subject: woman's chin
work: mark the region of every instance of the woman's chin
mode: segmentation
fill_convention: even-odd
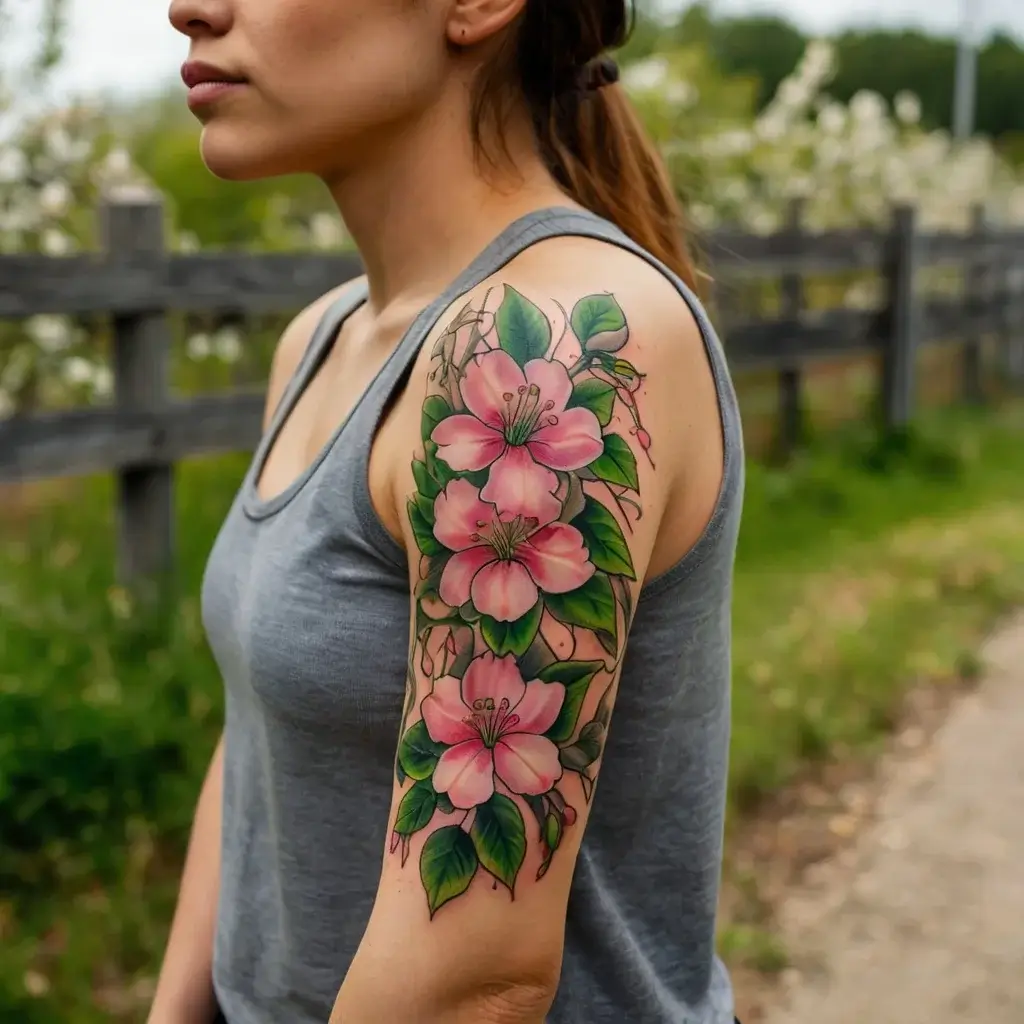
[[[278,146],[271,147],[260,144],[253,130],[214,121],[205,125],[202,132],[200,147],[201,157],[208,170],[218,178],[231,181],[242,181],[273,177],[293,172],[294,168],[286,166],[285,156]]]

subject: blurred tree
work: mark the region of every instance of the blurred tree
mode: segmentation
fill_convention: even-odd
[[[956,44],[953,40],[937,39],[914,29],[899,32],[877,31],[846,31],[836,39],[838,71],[829,91],[838,99],[845,103],[858,91],[869,88],[891,101],[900,90],[911,90],[921,99],[923,122],[930,126],[948,127],[951,123],[953,87],[956,57]]]
[[[37,17],[39,37],[30,65],[30,70],[37,76],[43,76],[59,62],[67,27],[67,0],[35,0],[40,5]],[[0,0],[0,30],[11,21],[10,0]],[[0,78],[4,72],[4,62],[0,56]]]
[[[923,122],[926,126],[948,128],[951,123],[956,41],[917,31],[872,29],[840,32],[833,40],[839,70],[828,92],[844,104],[862,89],[877,92],[891,103],[900,92],[911,91],[921,99]],[[755,76],[759,80],[758,109],[764,109],[802,55],[809,39],[798,27],[783,18],[763,15],[715,18],[709,3],[692,3],[669,24],[660,24],[655,33],[649,26],[637,46],[637,56],[645,56],[659,47],[706,42],[723,73]],[[979,49],[977,130],[994,138],[1024,131],[1024,45],[1007,34],[996,33]]]
[[[920,97],[925,125],[947,128],[951,125],[953,85],[956,59],[956,44],[954,40],[933,37],[916,31],[888,32],[844,32],[836,41],[839,70],[830,92],[843,102],[862,88],[873,89],[891,101],[898,92],[909,89]],[[978,102],[976,123],[979,133],[995,137],[1024,129],[1024,48],[1009,36],[996,34],[981,47],[978,57]]]
[[[1014,39],[1004,33],[997,33],[988,41],[979,54],[978,110],[977,115],[979,129],[994,136],[1007,136],[1006,141],[1009,145],[1014,134],[1019,138],[1016,145],[1020,146],[1019,136],[1024,133],[1024,48]]]
[[[759,108],[764,108],[775,94],[779,85],[796,67],[807,45],[807,39],[802,32],[785,19],[771,16],[753,16],[742,18],[732,18],[714,22],[709,26],[708,39],[715,58],[726,73],[755,74],[761,83],[756,102]],[[687,19],[692,11],[704,9],[704,5],[696,5],[680,19],[680,31],[685,32]]]

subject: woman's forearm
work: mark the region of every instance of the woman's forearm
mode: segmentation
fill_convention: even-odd
[[[179,896],[156,992],[148,1024],[206,1024],[213,1021],[216,1009],[212,980],[213,948],[220,877],[220,850],[223,771],[223,740],[220,740],[213,756],[197,805]]]

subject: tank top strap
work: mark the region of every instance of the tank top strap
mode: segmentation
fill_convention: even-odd
[[[329,305],[315,325],[305,349],[283,391],[266,432],[267,436],[276,435],[281,423],[290,413],[292,406],[305,390],[333,345],[343,324],[354,311],[366,301],[368,294],[367,282],[363,279],[358,284],[346,289]]]
[[[304,351],[287,383],[258,445],[250,466],[250,474],[258,473],[267,454],[267,450],[274,442],[283,424],[304,392],[335,341],[343,323],[367,299],[368,289],[365,281],[346,289],[329,305],[316,324]]]

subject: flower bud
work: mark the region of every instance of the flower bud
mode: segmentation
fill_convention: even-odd
[[[544,822],[543,837],[544,842],[550,851],[554,851],[558,846],[561,840],[562,822],[556,814],[549,812]]]

